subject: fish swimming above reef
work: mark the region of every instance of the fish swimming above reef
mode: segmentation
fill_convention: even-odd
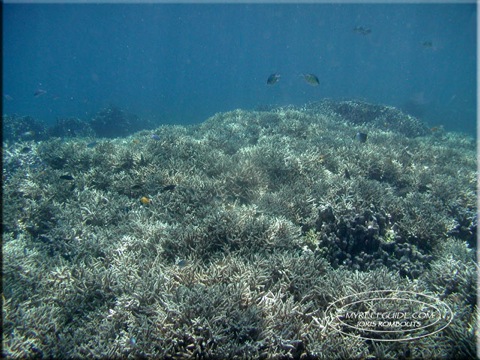
[[[182,268],[188,265],[188,261],[184,259],[181,259],[177,261],[176,265],[181,268]]]
[[[366,133],[358,132],[357,133],[355,136],[355,139],[361,143],[365,143],[367,139],[367,135]]]
[[[354,28],[353,31],[364,36],[369,35],[371,33],[371,29],[362,26],[358,26]]]
[[[59,178],[63,180],[71,181],[74,180],[74,177],[68,174],[63,174],[65,175],[61,175]]]
[[[317,76],[311,73],[306,73],[308,74],[301,74],[301,75],[307,83],[313,86],[315,86],[319,85],[319,80]]]
[[[149,198],[145,196],[143,196],[142,198],[141,196],[140,202],[144,205],[148,205],[152,203],[152,200]]]
[[[162,188],[161,192],[169,191],[173,191],[176,187],[176,185],[172,184],[168,185],[167,185]]]
[[[151,137],[151,139],[158,141],[162,139],[161,138],[160,136],[156,134],[152,134]]]
[[[34,93],[34,97],[37,98],[47,93],[47,91],[41,89],[37,89]]]
[[[26,137],[31,138],[29,137],[34,137],[36,135],[35,131],[29,130],[31,131],[27,131],[20,134],[20,136],[25,138]]]
[[[274,73],[270,75],[267,80],[267,85],[273,85],[278,82],[281,76],[279,73]]]
[[[433,42],[431,41],[424,41],[422,44],[423,47],[426,48],[433,48]]]

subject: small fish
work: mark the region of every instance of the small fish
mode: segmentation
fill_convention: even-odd
[[[5,94],[3,96],[6,101],[12,101],[14,100],[13,97],[9,96],[11,95]]]
[[[147,205],[151,203],[151,199],[150,199],[147,197],[143,196],[140,200],[140,201],[143,205]]]
[[[161,140],[161,137],[160,136],[156,134],[152,134],[151,137],[152,139],[157,141]]]
[[[163,188],[161,191],[162,192],[169,191],[173,191],[176,187],[176,185],[172,184],[170,185],[168,185],[164,187]]]
[[[142,188],[142,184],[135,184],[131,186],[131,189],[134,190],[138,190]]]
[[[361,132],[357,132],[356,136],[355,134],[355,139],[359,141],[361,143],[365,143],[367,139],[367,134]]]
[[[33,131],[27,131],[25,132],[21,134],[19,134],[23,137],[33,137],[35,136],[35,132]]]
[[[182,268],[188,265],[188,261],[184,259],[182,259],[178,261],[176,265],[180,267],[181,268]]]
[[[438,132],[443,132],[444,130],[444,129],[443,125],[438,125],[440,126],[435,126],[431,128],[430,127],[430,131],[433,133]]]
[[[371,29],[363,27],[364,26],[358,26],[354,28],[353,31],[364,36],[369,35],[371,33]]]
[[[313,74],[309,73],[305,74],[301,74],[302,77],[303,75],[304,80],[309,84],[313,86],[315,86],[319,85],[319,80],[317,76]]]
[[[350,173],[349,172],[347,168],[345,168],[344,171],[344,177],[347,179],[351,179]]]
[[[19,151],[23,154],[29,153],[32,149],[29,147],[24,147]]]
[[[47,91],[41,89],[37,89],[34,93],[34,97],[37,98],[47,93]]]
[[[273,85],[279,81],[281,76],[279,73],[274,73],[270,75],[267,80],[267,85]]]
[[[66,174],[65,175],[61,175],[60,178],[60,179],[70,181],[74,180],[74,177],[70,175]]]
[[[85,146],[88,148],[92,148],[96,146],[97,145],[97,141],[93,141],[89,143]]]
[[[433,45],[432,41],[424,41],[422,44],[423,47],[426,48],[432,48],[433,46]]]

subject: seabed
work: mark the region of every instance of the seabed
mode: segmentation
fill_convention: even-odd
[[[476,276],[477,176],[475,139],[438,128],[431,129],[395,108],[355,101],[336,102],[327,100],[302,107],[278,107],[263,111],[235,111],[217,114],[198,126],[165,126],[120,137],[100,137],[89,131],[76,136],[49,137],[39,140],[12,136],[3,145],[3,356],[10,358],[80,358],[251,359],[391,359],[474,358],[477,320]],[[448,326],[428,329],[432,332],[395,334],[334,327],[328,317],[328,306],[345,297],[378,290],[429,295],[450,310]],[[374,303],[366,302],[362,311],[370,311]]]

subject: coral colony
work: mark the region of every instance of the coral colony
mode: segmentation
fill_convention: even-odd
[[[355,101],[324,101],[299,107],[279,107],[264,111],[235,111],[217,114],[198,126],[162,126],[155,129],[118,109],[105,109],[92,120],[64,119],[48,130],[29,117],[4,116],[3,171],[3,356],[15,358],[90,358],[319,359],[382,358],[394,359],[475,358],[476,314],[476,141],[460,134],[431,130],[418,120],[394,108]],[[378,328],[340,331],[327,316],[332,303],[350,295],[379,290],[417,293],[442,302],[453,314],[446,326],[428,336],[398,342]],[[414,304],[382,304],[396,308],[393,324],[421,324],[418,317],[400,321]],[[354,321],[347,312],[336,319]],[[273,74],[270,83],[280,78]]]

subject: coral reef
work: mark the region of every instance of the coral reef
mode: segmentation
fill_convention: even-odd
[[[43,140],[47,138],[47,130],[45,126],[40,122],[29,116],[7,115],[3,115],[2,118],[3,142],[9,142],[18,141]]]
[[[136,116],[116,107],[112,106],[99,111],[88,123],[99,137],[107,137],[109,138],[121,136],[126,136],[136,131],[150,127],[152,126],[148,121],[140,119]]]
[[[101,112],[91,124],[97,135],[112,138],[70,138],[4,143],[3,226],[4,297],[3,302],[3,356],[14,358],[182,358],[339,359],[362,358],[403,359],[460,358],[475,357],[476,305],[476,141],[456,133],[430,134],[418,121],[392,108],[358,102],[324,102],[299,108],[281,107],[259,112],[238,110],[218,114],[197,126],[162,126],[153,132],[144,130],[120,139],[114,136],[131,134],[129,117],[113,110]],[[382,342],[346,336],[330,327],[324,315],[330,303],[353,293],[388,289],[425,293],[445,302],[456,314],[450,326],[436,334],[412,341]],[[119,118],[128,119],[112,133],[107,124]],[[365,143],[354,138],[357,132],[369,134]],[[385,129],[381,122],[388,118],[396,124]]]
[[[148,129],[153,127],[153,121],[140,118],[114,106],[110,106],[101,110],[92,118],[88,120],[83,120],[76,118],[63,118],[57,119],[56,124],[48,128],[37,120],[29,116],[7,115],[3,115],[2,119],[3,123],[3,141],[7,142],[39,140],[45,140],[52,137],[65,138],[86,138],[103,137],[110,138],[122,136],[126,136],[142,129]]]
[[[342,101],[338,102],[330,100],[324,100],[318,103],[308,104],[306,108],[316,111],[331,111],[343,119],[356,125],[372,124],[377,128],[386,131],[391,131],[398,132],[410,137],[421,136],[428,135],[429,129],[421,121],[410,115],[403,113],[398,109],[391,106],[387,106],[367,103],[363,101],[355,100]]]
[[[48,129],[49,136],[56,137],[66,138],[71,137],[94,137],[95,133],[89,123],[80,119],[76,118],[62,118],[57,120],[56,124],[52,127]]]

